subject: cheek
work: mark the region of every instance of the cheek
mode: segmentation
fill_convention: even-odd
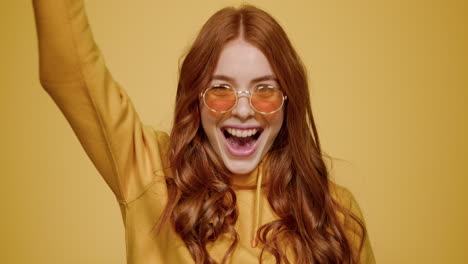
[[[280,111],[277,112],[272,114],[268,114],[263,116],[265,120],[271,124],[271,123],[275,122],[279,119],[283,120],[282,119],[282,112]]]
[[[206,107],[203,103],[200,103],[199,106],[200,111],[202,118],[208,119],[208,118],[212,119],[216,119],[221,117],[223,115],[217,112],[212,111]]]
[[[214,120],[218,120],[222,118],[223,114],[211,111],[207,109],[206,110],[207,114],[205,115],[209,116],[207,117]]]
[[[211,133],[211,130],[216,127],[217,123],[218,124],[223,117],[223,114],[218,113],[211,111],[205,107],[202,107],[200,113],[201,111],[201,117],[202,125],[205,131],[205,133]]]
[[[275,113],[263,116],[264,119],[269,125],[273,130],[279,130],[281,127],[284,120],[284,111],[282,110]]]

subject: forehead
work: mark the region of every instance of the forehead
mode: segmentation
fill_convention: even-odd
[[[223,49],[218,60],[213,76],[219,75],[228,76],[236,82],[240,84],[248,83],[252,80],[265,76],[274,76],[274,73],[266,56],[257,48],[251,44],[239,39],[228,43]]]

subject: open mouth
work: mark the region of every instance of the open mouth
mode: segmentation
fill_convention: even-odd
[[[227,148],[232,155],[236,156],[240,156],[242,157],[251,155],[256,149],[257,145],[257,141],[263,131],[263,129],[259,127],[254,128],[242,129],[230,127],[226,127],[222,129],[225,140]]]

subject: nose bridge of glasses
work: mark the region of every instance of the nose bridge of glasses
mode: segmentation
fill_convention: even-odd
[[[248,90],[242,90],[236,92],[237,96],[237,107],[243,107],[242,105],[246,104],[245,105],[245,107],[251,108],[250,100],[251,98],[252,92],[251,92]],[[242,100],[242,97],[246,98],[244,99],[246,100]],[[246,102],[241,102],[244,101]]]
[[[255,109],[251,109],[250,98],[252,93],[250,91],[246,90],[243,90],[235,92],[237,96],[237,102],[235,106],[234,107],[233,112],[239,114],[246,115],[251,112]],[[246,99],[242,100],[243,96]]]
[[[240,104],[244,104],[241,102],[243,101],[242,98],[244,97],[246,99],[245,102],[250,108],[250,98],[252,93],[250,91],[246,90],[243,90],[235,92],[237,96],[237,105],[238,107],[240,102]]]
[[[250,97],[252,93],[250,91],[246,90],[242,90],[237,92],[236,93],[238,97]]]

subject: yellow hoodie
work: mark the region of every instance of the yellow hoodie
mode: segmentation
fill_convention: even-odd
[[[124,223],[127,255],[127,262],[131,264],[174,263],[194,263],[184,243],[170,227],[166,226],[158,236],[154,236],[153,229],[167,201],[167,190],[164,176],[171,176],[171,171],[167,169],[166,153],[168,144],[168,135],[141,123],[138,115],[125,91],[112,77],[105,65],[103,58],[93,39],[82,0],[33,0],[38,37],[40,61],[40,80],[43,87],[51,96],[65,116],[86,152],[115,195],[119,204]],[[258,227],[277,218],[260,189],[262,165],[244,179],[236,179],[237,184],[248,185],[257,184],[257,190],[236,190],[239,212],[239,218],[235,226],[240,238],[238,246],[228,259],[228,263],[258,263],[262,246],[252,247],[252,243],[256,241],[254,235]],[[331,190],[333,196],[362,219],[362,214],[355,199],[347,189],[332,183]],[[210,255],[217,261],[221,260],[231,242],[228,236],[222,236],[215,243],[207,245]],[[354,234],[356,225],[341,216],[355,251],[359,241]],[[361,256],[361,263],[376,263],[367,237]],[[274,257],[265,252],[263,263],[275,263]]]

